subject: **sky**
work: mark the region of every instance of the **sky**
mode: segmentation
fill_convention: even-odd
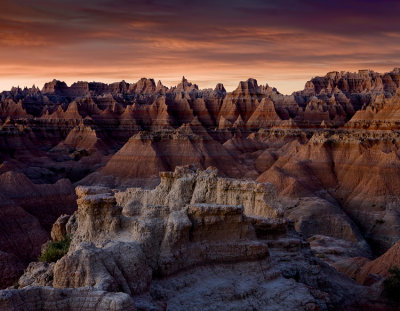
[[[174,1],[144,0],[138,1],[112,0],[0,0],[0,90],[9,89],[13,86],[40,86],[54,78],[65,81],[69,84],[75,81],[93,81],[110,82],[121,81],[134,82],[143,77],[159,79],[167,86],[176,85],[183,75],[201,88],[215,87],[218,82],[223,82],[228,91],[234,89],[242,79],[256,78],[260,84],[268,84],[287,94],[304,88],[305,82],[315,76],[325,75],[329,71],[356,71],[360,69],[370,69],[380,72],[386,72],[400,66],[400,1],[394,0],[335,1],[319,0],[296,1],[292,0],[208,0]]]

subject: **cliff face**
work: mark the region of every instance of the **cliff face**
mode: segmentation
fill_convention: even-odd
[[[281,209],[255,208],[253,212],[280,213],[292,220],[296,229],[309,239],[315,238],[315,247],[332,263],[340,257],[381,255],[399,239],[399,145],[398,125],[399,87],[399,69],[384,74],[368,71],[355,73],[332,72],[323,77],[316,77],[307,83],[304,90],[288,96],[267,85],[261,85],[254,79],[240,82],[234,91],[228,93],[221,83],[213,89],[203,90],[185,78],[175,87],[169,88],[151,79],[144,78],[134,83],[120,82],[109,84],[94,82],[78,82],[70,86],[58,80],[47,83],[41,91],[35,87],[22,89],[16,88],[0,94],[0,177],[2,181],[0,197],[5,197],[1,220],[8,229],[14,221],[13,214],[18,215],[18,222],[31,224],[23,232],[36,232],[37,240],[30,242],[34,250],[28,260],[8,242],[23,236],[23,245],[27,245],[25,233],[21,235],[20,230],[10,229],[0,239],[1,261],[12,275],[3,285],[11,285],[24,266],[39,252],[40,244],[48,237],[52,222],[62,213],[71,213],[75,206],[73,185],[102,186],[123,189],[134,186],[152,188],[160,183],[159,171],[173,171],[178,166],[195,164],[198,168],[217,167],[220,177],[240,178],[274,183],[281,203]],[[236,205],[237,201],[221,198],[221,204]],[[248,200],[261,200],[255,189]],[[331,248],[322,246],[324,240],[334,244]],[[339,256],[331,256],[332,251],[339,252]],[[11,262],[18,262],[13,269]],[[216,181],[215,188],[222,186]],[[40,194],[49,190],[49,194]]]
[[[73,236],[69,253],[52,265],[32,264],[20,281],[21,290],[6,290],[0,292],[0,305],[3,310],[15,310],[24,300],[23,310],[34,310],[39,306],[44,310],[48,310],[61,303],[67,308],[84,307],[88,310],[123,310],[200,309],[242,310],[250,305],[259,310],[275,309],[298,310],[334,309],[369,302],[365,289],[325,264],[312,255],[308,245],[293,229],[287,219],[282,216],[282,210],[272,185],[221,178],[213,168],[205,171],[197,170],[192,167],[179,167],[173,172],[161,173],[161,184],[153,190],[130,188],[124,191],[116,191],[103,187],[77,187],[78,211],[68,219],[59,220],[56,227],[65,224],[65,232]],[[40,294],[40,299],[33,298]]]
[[[369,237],[375,248],[381,251],[386,250],[399,239],[398,231],[394,228],[398,227],[397,207],[398,198],[396,194],[398,190],[398,147],[399,136],[397,132],[377,131],[373,132],[360,130],[346,131],[327,131],[316,133],[304,143],[295,142],[287,145],[274,153],[275,159],[270,167],[260,175],[256,180],[271,182],[275,184],[281,194],[295,197],[300,194],[304,197],[313,196],[319,191],[324,190],[318,196],[340,204],[342,208],[358,225],[365,235]]]

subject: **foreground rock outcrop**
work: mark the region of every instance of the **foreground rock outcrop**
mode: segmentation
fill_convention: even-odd
[[[283,217],[282,209],[272,185],[217,177],[216,169],[197,170],[193,167],[179,167],[173,172],[161,173],[161,184],[154,189],[130,188],[125,191],[118,191],[103,187],[77,187],[78,211],[66,221],[66,216],[61,216],[53,228],[54,236],[72,235],[72,242],[68,253],[54,264],[32,263],[19,282],[21,289],[0,291],[0,307],[4,310],[49,310],[57,305],[59,310],[74,310],[79,307],[88,310],[237,310],[252,309],[263,310],[336,310],[340,306],[344,309],[364,304],[371,306],[380,304],[378,297],[315,257],[306,242],[293,230],[293,224]]]
[[[27,287],[21,290],[0,291],[0,306],[2,310],[19,311],[41,310],[45,311],[62,310],[78,310],[119,311],[136,311],[137,309],[133,301],[129,295],[122,293],[113,293],[88,289],[74,289],[70,288],[55,290],[49,287]]]

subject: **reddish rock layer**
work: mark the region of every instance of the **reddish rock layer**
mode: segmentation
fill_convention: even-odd
[[[9,200],[3,210],[2,222],[13,221],[10,207],[14,206],[19,218],[32,224],[26,232],[39,232],[35,223],[44,231],[38,235],[38,241],[48,233],[54,220],[61,214],[72,210],[71,183],[90,184],[104,184],[116,187],[135,185],[155,185],[160,170],[172,170],[178,165],[195,164],[199,167],[216,166],[224,176],[250,178],[274,183],[283,199],[287,200],[285,214],[294,218],[296,228],[311,237],[320,234],[358,244],[359,249],[365,250],[363,236],[379,254],[391,247],[400,237],[399,198],[400,189],[398,115],[400,70],[396,69],[383,75],[369,70],[357,73],[333,72],[307,82],[305,89],[288,96],[267,85],[259,85],[255,78],[240,82],[234,92],[227,92],[221,83],[213,89],[202,90],[185,78],[175,87],[168,88],[152,79],[143,78],[133,84],[123,81],[110,84],[80,81],[69,86],[57,80],[46,83],[42,90],[35,88],[15,88],[0,95],[0,194]],[[1,262],[10,263],[15,247],[6,242],[12,238],[4,236],[4,245],[0,249],[4,254]]]

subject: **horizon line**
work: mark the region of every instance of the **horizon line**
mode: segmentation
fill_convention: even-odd
[[[219,81],[220,82],[212,82],[214,86],[200,87],[199,83],[192,80],[183,75],[181,79],[163,79],[167,81],[165,85],[161,79],[143,77],[134,79],[124,79],[118,80],[107,78],[91,79],[83,80],[71,78],[61,79],[56,78],[50,79],[44,78],[38,79],[38,83],[34,83],[30,86],[25,85],[21,87],[20,85],[12,85],[7,88],[0,91],[0,93],[9,92],[14,88],[18,88],[22,90],[26,88],[29,89],[36,86],[41,92],[45,84],[54,81],[54,80],[66,83],[67,87],[71,87],[75,83],[81,82],[110,84],[124,82],[130,84],[134,84],[143,79],[153,80],[157,84],[159,80],[162,85],[170,89],[177,86],[185,78],[188,82],[198,86],[199,91],[210,89],[215,89],[216,85],[221,83],[224,87],[227,93],[232,92],[238,87],[241,82],[245,82],[251,79],[253,79],[257,81],[258,86],[268,86],[277,90],[277,92],[283,95],[289,96],[297,92],[304,90],[306,83],[317,77],[325,77],[329,74],[334,72],[348,74],[359,74],[364,71],[373,72],[382,75],[387,74],[400,69],[400,65],[393,67],[392,71],[380,72],[370,69],[358,69],[357,71],[335,70],[331,70],[325,73],[325,75],[315,75],[305,80],[303,79],[272,79],[269,81],[303,81],[303,89],[294,89],[291,93],[281,92],[278,87],[267,82],[263,83],[258,82],[262,79],[250,77],[244,80],[240,80],[236,82],[236,86],[232,86],[232,83]],[[39,87],[40,83],[43,86]],[[201,81],[201,83],[206,81]]]

